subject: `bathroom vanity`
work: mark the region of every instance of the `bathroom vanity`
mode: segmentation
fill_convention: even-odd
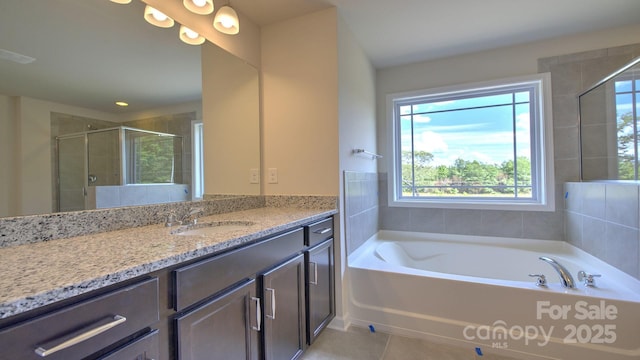
[[[171,228],[157,225],[1,249],[0,256],[9,261],[0,265],[5,279],[2,283],[24,278],[0,299],[0,359],[194,359],[296,359],[335,315],[334,290],[333,211],[268,208],[260,208],[210,216],[201,219],[198,228],[205,230],[195,235],[183,235],[187,228]],[[221,226],[237,222],[242,218],[244,226]],[[39,259],[29,264],[19,259]],[[52,251],[57,253],[47,258],[44,254]]]

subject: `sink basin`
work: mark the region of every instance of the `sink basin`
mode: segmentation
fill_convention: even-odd
[[[201,236],[212,235],[231,232],[244,229],[254,224],[254,222],[248,221],[217,221],[215,222],[199,223],[195,225],[191,225],[179,228],[171,232],[173,235],[188,236]]]

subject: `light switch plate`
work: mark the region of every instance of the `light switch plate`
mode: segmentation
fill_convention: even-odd
[[[250,169],[249,173],[250,173],[249,179],[249,183],[252,184],[259,184],[260,182],[260,178],[259,169],[253,168],[254,169]]]
[[[277,168],[269,168],[268,171],[268,183],[273,184],[279,183],[278,182],[278,177]]]

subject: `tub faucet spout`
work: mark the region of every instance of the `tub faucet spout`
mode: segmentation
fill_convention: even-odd
[[[560,276],[562,286],[566,288],[575,288],[575,283],[573,278],[568,270],[554,259],[542,255],[539,259],[546,262],[552,266]]]

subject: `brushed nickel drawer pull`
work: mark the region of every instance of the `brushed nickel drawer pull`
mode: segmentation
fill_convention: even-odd
[[[45,357],[65,349],[96,336],[116,326],[125,322],[126,318],[120,315],[116,315],[113,317],[113,321],[82,333],[49,349],[39,347],[33,351],[41,357]]]
[[[333,229],[329,228],[322,228],[324,229],[320,229],[313,231],[315,234],[325,234],[331,231]]]
[[[277,319],[276,318],[276,304],[275,289],[271,288],[267,288],[264,290],[271,292],[271,315],[265,315],[269,318],[273,320]]]
[[[318,283],[318,264],[315,262],[309,262],[309,264],[314,266],[314,280],[309,280],[310,284],[315,285],[319,284]]]

